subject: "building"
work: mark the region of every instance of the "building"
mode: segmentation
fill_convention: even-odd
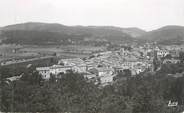
[[[104,68],[96,68],[97,70],[97,75],[100,76],[112,75],[114,71],[112,70],[114,69]]]
[[[87,68],[88,69],[87,65],[74,65],[76,66],[72,66],[72,70],[75,72],[79,73],[83,73],[87,72]]]
[[[139,68],[132,69],[134,70],[136,75],[142,72],[144,72],[145,68],[141,67],[137,67]]]
[[[47,67],[39,67],[35,69],[39,72],[40,75],[41,73],[42,77],[42,78],[47,80],[50,79],[51,74],[54,75],[58,75],[60,73],[65,73],[69,70],[72,70],[72,67],[70,66],[54,65],[53,66]]]
[[[102,86],[108,85],[109,84],[113,82],[113,80],[114,76],[110,75],[106,75],[108,76],[101,76],[100,78],[100,82]]]
[[[42,75],[42,78],[45,79],[49,79],[50,77],[50,67],[39,67],[35,69],[40,73],[38,74]]]
[[[97,77],[97,75],[89,73],[87,73],[83,75],[85,77],[83,78],[92,79]]]
[[[169,50],[169,54],[173,57],[179,57],[180,51],[175,50],[171,50],[170,52]]]
[[[50,67],[50,73],[54,75],[56,75],[60,73],[65,73],[69,70],[72,70],[72,68],[73,67],[69,66],[55,65],[54,65]]]
[[[171,58],[173,59],[164,59],[163,64],[176,64],[181,62],[179,61],[181,60],[177,59]]]
[[[15,81],[20,79],[24,74],[23,73],[19,76],[15,76],[7,78],[6,77],[7,83]]]
[[[122,73],[124,69],[125,68],[119,67],[114,67],[114,74],[118,75],[116,74],[121,73]]]
[[[168,107],[174,107],[178,106],[178,102],[171,102],[171,99],[168,104]]]
[[[168,55],[169,53],[169,51],[165,50],[158,50],[157,53],[157,57],[164,57]]]
[[[58,61],[58,65],[59,64],[66,66],[68,66],[81,65],[86,63],[81,59],[79,58],[73,58],[71,59],[62,59]]]

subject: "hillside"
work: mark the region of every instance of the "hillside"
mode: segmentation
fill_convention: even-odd
[[[122,30],[123,32],[131,35],[131,36],[136,38],[142,36],[147,33],[147,32],[141,29],[137,28],[127,28]]]
[[[129,35],[134,38],[140,37],[141,36],[145,34],[147,32],[139,28],[134,27],[130,28],[125,28],[110,26],[97,26],[99,27],[95,26],[89,26],[87,27],[96,28],[100,28],[112,30],[120,31]]]
[[[167,26],[163,27],[159,29],[148,32],[142,36],[138,38],[143,39],[150,41],[156,41],[162,44],[180,44],[184,43],[184,27],[180,26]]]
[[[0,33],[0,38],[3,39],[3,43],[9,43],[30,44],[75,44],[81,44],[85,43],[89,44],[99,42],[113,42],[118,43],[129,42],[138,41],[142,42],[147,41],[153,42],[151,41],[156,41],[161,44],[183,44],[184,42],[184,27],[180,26],[166,26],[159,29],[148,32],[145,31],[138,28],[123,28],[111,26],[67,26],[60,24],[52,23],[54,24],[42,23],[36,23],[30,22],[28,23],[18,24],[6,26],[1,28]]]
[[[131,36],[135,35],[140,36],[145,33],[146,33],[145,31],[138,28],[123,28],[111,26],[67,26],[60,24],[52,23],[54,24],[43,23],[29,22],[27,23],[11,25],[3,27],[3,30],[9,30],[33,30],[42,31],[57,32],[71,34],[90,34],[103,36],[106,35],[113,35],[115,34],[121,36],[127,34]]]
[[[62,42],[67,39],[72,40],[81,40],[79,41],[89,40],[89,39],[94,41],[98,40],[104,41],[117,42],[121,41],[122,42],[130,42],[134,40],[132,36],[132,34],[138,34],[138,30],[134,33],[135,30],[130,28],[126,29],[127,28],[122,28],[107,26],[67,26],[59,24],[36,23],[26,23],[22,24],[18,24],[6,26],[2,28],[2,35],[0,35],[7,38],[3,41],[6,43],[14,43],[12,42],[24,44],[25,43],[35,44],[35,42],[38,43],[49,43]],[[126,32],[123,31],[125,30]]]

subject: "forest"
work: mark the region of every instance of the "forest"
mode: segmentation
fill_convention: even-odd
[[[13,71],[8,67],[0,69],[1,78],[0,91],[1,97],[0,101],[1,105],[0,107],[0,111],[7,112],[28,112],[26,111],[33,112],[85,112],[94,113],[98,112],[111,113],[179,113],[184,110],[184,75],[178,77],[167,74],[172,73],[174,74],[184,71],[184,64],[171,64],[162,66],[161,70],[157,72],[153,73],[148,72],[142,73],[134,77],[122,75],[117,76],[113,84],[102,87],[96,85],[92,82],[88,82],[81,74],[71,72],[70,70],[68,73],[62,75],[61,79],[57,79],[53,76],[49,81],[43,81],[41,76],[33,69],[27,69],[22,67],[18,67]],[[12,73],[6,73],[10,75],[13,74],[17,74],[24,73],[20,80],[9,82],[5,81],[6,76],[2,76],[5,70]],[[178,106],[174,107],[168,107],[169,100],[178,102]],[[121,77],[125,77],[128,79],[121,79]]]

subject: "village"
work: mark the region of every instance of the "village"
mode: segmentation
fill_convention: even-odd
[[[122,48],[118,49],[120,50],[111,51],[107,51],[96,53],[84,58],[78,58],[60,59],[57,64],[47,67],[37,67],[36,70],[42,75],[43,79],[48,80],[50,79],[51,75],[53,75],[57,78],[61,78],[62,74],[66,73],[70,70],[74,71],[73,72],[82,74],[86,79],[90,81],[94,81],[95,84],[99,84],[99,83],[103,86],[107,85],[112,83],[114,78],[117,74],[122,73],[126,70],[129,70],[131,73],[131,77],[138,75],[143,72],[148,71],[155,72],[153,71],[158,71],[160,68],[161,64],[165,64],[169,63],[174,64],[178,63],[182,60],[179,59],[180,53],[184,51],[184,50],[183,46],[156,46],[153,44],[148,44],[148,43],[142,46],[134,46],[130,48],[132,49]],[[160,65],[156,67],[155,60]]]

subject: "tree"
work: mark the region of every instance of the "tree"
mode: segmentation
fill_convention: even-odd
[[[113,79],[114,81],[125,77],[131,77],[131,71],[129,69],[125,69],[122,71],[118,72],[118,73]]]
[[[32,72],[30,73],[23,74],[25,73],[21,74],[23,75],[21,78],[22,81],[25,81],[31,84],[40,84],[41,82],[42,80],[43,82],[42,76],[37,72]]]
[[[124,71],[123,69],[124,74],[126,77],[130,77],[131,75],[131,71],[129,69],[125,69]]]
[[[179,58],[183,64],[184,60],[184,52],[180,52],[179,54]]]
[[[88,112],[92,113],[96,112],[119,113],[166,113],[172,112],[167,106],[168,100],[173,99],[178,100],[179,104],[183,104],[184,96],[184,76],[176,78],[168,75],[167,73],[174,72],[178,72],[182,69],[183,64],[176,64],[172,65],[167,65],[157,72],[152,74],[144,73],[145,76],[141,75],[132,77],[128,77],[128,79],[120,79],[112,84],[104,87],[100,87],[91,82],[87,82],[83,76],[70,70],[66,73],[61,74],[61,77],[57,78],[57,83],[54,77],[48,81],[44,81],[44,85],[40,86],[39,82],[42,81],[41,76],[36,72],[32,72],[24,73],[21,79],[13,82],[13,87],[5,82],[1,82],[1,88],[0,92],[2,100],[1,111],[26,112],[26,111],[35,112],[74,112]],[[129,69],[124,72],[120,74],[120,78],[122,78],[130,75]]]

